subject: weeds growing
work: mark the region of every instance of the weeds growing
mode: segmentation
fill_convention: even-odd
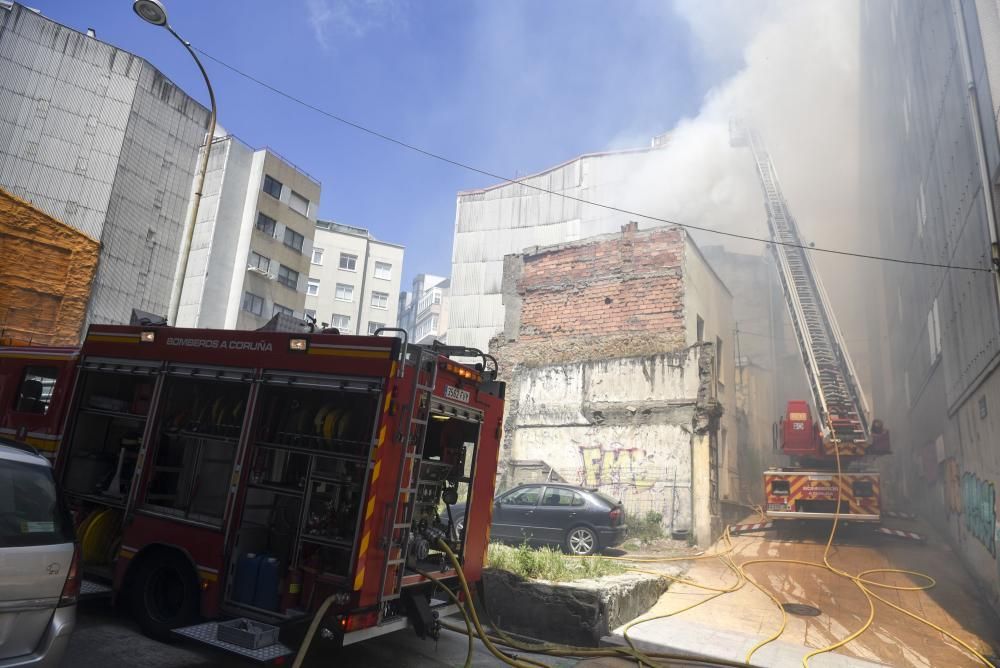
[[[535,549],[525,545],[514,547],[498,543],[491,543],[488,548],[487,563],[489,567],[507,571],[528,579],[536,579],[561,582],[598,577],[623,573],[625,569],[617,562],[598,556],[583,558],[569,557],[556,549],[546,547]]]

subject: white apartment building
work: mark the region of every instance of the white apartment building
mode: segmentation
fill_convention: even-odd
[[[256,329],[280,313],[300,318],[304,317],[307,282],[313,250],[313,238],[321,188],[320,183],[269,149],[254,150],[234,136],[222,136],[213,141],[202,201],[199,208],[177,319],[177,326],[234,329]]]
[[[402,246],[377,240],[368,229],[322,220],[315,223],[314,243],[311,250],[305,307],[306,315],[314,317],[318,323],[337,328],[341,333],[367,335],[382,327],[394,327],[397,321],[401,275],[404,253]]]
[[[399,300],[399,327],[406,330],[410,341],[416,343],[428,343],[435,340],[447,342],[450,289],[450,278],[426,274],[419,274],[413,279],[411,292],[401,292]]]

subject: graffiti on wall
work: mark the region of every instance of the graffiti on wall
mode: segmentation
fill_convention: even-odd
[[[974,473],[967,472],[962,475],[962,500],[965,517],[965,528],[985,546],[991,555],[996,556],[996,542],[995,527],[996,523],[995,490],[992,482],[981,480]]]
[[[657,481],[648,476],[645,465],[647,458],[645,451],[640,448],[627,447],[617,442],[606,445],[592,445],[580,446],[582,464],[580,479],[582,485],[588,487],[609,487],[617,491],[628,489],[639,491],[651,489]]]

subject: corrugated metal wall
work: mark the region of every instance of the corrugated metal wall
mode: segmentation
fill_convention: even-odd
[[[487,349],[491,337],[503,330],[504,312],[501,293],[503,257],[532,246],[553,244],[616,231],[629,221],[629,216],[542,191],[522,184],[509,184],[458,195],[453,251],[448,343]],[[587,155],[542,173],[521,180],[536,187],[589,201],[618,204],[625,202],[629,176],[647,166],[655,150]],[[644,222],[642,228],[653,224]]]

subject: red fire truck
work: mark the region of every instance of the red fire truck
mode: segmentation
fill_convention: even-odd
[[[0,431],[57,454],[57,474],[78,523],[87,591],[106,591],[128,606],[147,634],[163,639],[179,633],[258,660],[282,660],[294,651],[319,608],[325,611],[319,627],[323,644],[340,646],[411,625],[422,635],[436,633],[436,613],[446,609],[425,573],[457,591],[457,574],[439,548],[438,539],[446,539],[470,581],[479,579],[487,546],[505,387],[497,380],[494,359],[466,348],[407,345],[404,337],[233,331],[94,325],[79,349],[0,347],[0,401],[4,407]],[[238,645],[260,643],[260,629],[280,628],[280,641],[255,650]],[[452,360],[458,356],[482,359],[475,367]],[[465,517],[451,516],[455,504],[465,504]]]
[[[791,458],[794,466],[767,470],[764,474],[767,516],[774,519],[832,519],[838,513],[845,521],[876,522],[881,521],[881,502],[880,479],[878,472],[866,464],[868,457],[889,454],[889,434],[878,420],[874,421],[868,439],[833,440],[845,436],[821,428],[812,418],[808,402],[801,400],[788,401],[787,411],[779,426],[781,452]],[[839,455],[841,470],[838,476],[836,459]]]
[[[766,470],[764,476],[767,517],[778,519],[830,519],[841,515],[847,520],[878,522],[881,518],[880,476],[873,464],[874,457],[889,454],[889,433],[879,420],[872,420],[868,405],[823,284],[782,193],[777,174],[766,147],[755,130],[736,124],[732,125],[732,144],[749,146],[763,192],[771,241],[770,247],[809,387],[813,411],[806,400],[789,401],[778,432],[782,452],[791,459],[791,467]]]

